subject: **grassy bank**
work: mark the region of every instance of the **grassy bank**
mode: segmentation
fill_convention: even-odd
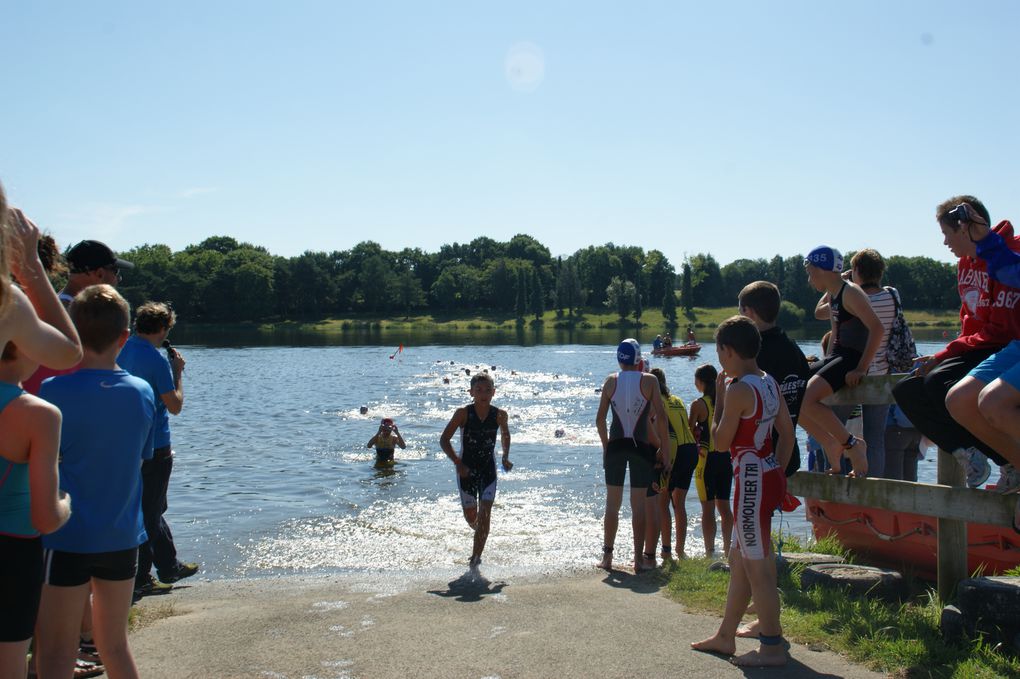
[[[873,669],[902,677],[972,678],[1020,676],[1020,660],[999,654],[979,639],[963,644],[946,644],[939,629],[941,607],[934,592],[922,583],[914,583],[913,596],[904,604],[891,604],[877,599],[853,597],[846,592],[817,588],[804,592],[799,587],[801,566],[796,566],[780,576],[779,586],[783,605],[782,618],[784,633],[790,640],[811,646],[831,649]],[[665,572],[669,595],[692,611],[722,615],[729,578],[728,573],[708,571],[705,559],[689,559],[673,563]],[[840,553],[840,546],[833,540],[811,545],[811,552]],[[783,551],[801,551],[801,547],[786,537]]]
[[[519,327],[518,319],[507,314],[479,313],[470,315],[438,314],[426,314],[405,316],[377,314],[352,314],[347,316],[306,321],[283,321],[258,324],[259,328],[269,331],[284,330],[311,331],[328,333],[352,330],[501,330],[512,331]],[[639,324],[631,317],[621,320],[616,314],[600,309],[590,309],[571,317],[548,310],[539,321],[532,316],[523,320],[524,327],[540,327],[546,329],[619,329],[642,328],[654,333],[664,332],[668,325],[660,310],[649,310],[642,315]],[[695,308],[690,319],[682,316],[677,321],[678,329],[673,333],[679,336],[688,323],[699,329],[713,329],[723,320],[737,313],[736,307]],[[915,328],[956,328],[960,322],[956,310],[940,311],[922,311],[912,310],[906,312],[908,323]]]

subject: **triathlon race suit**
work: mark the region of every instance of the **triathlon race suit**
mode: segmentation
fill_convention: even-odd
[[[777,384],[771,376],[748,375],[740,378],[740,382],[751,387],[755,394],[755,409],[751,416],[741,418],[730,449],[734,476],[736,480],[733,506],[734,520],[732,543],[740,549],[745,559],[762,559],[770,554],[771,516],[779,508],[786,493],[786,479],[775,458],[772,442],[772,431],[780,406],[781,395]]]
[[[484,502],[494,502],[497,476],[494,450],[497,433],[499,429],[498,420],[499,409],[490,405],[488,416],[483,421],[477,414],[474,403],[466,406],[467,421],[462,429],[461,461],[470,470],[467,478],[457,475],[461,503],[464,508],[477,506],[479,499]]]
[[[621,371],[617,374],[615,390],[610,400],[612,416],[604,463],[606,484],[610,486],[624,486],[628,464],[630,468],[630,488],[647,488],[652,484],[656,450],[648,442],[649,403],[639,388],[643,372],[635,371]]]
[[[4,601],[4,613],[0,617],[0,642],[19,642],[32,638],[43,580],[42,542],[31,521],[28,463],[14,463],[0,456],[0,555],[0,601]],[[15,385],[0,382],[0,411],[25,392]]]
[[[704,451],[704,455],[699,454],[697,466],[695,470],[695,483],[700,502],[708,502],[716,500],[730,500],[733,476],[730,457],[727,451],[716,451],[711,431],[711,426],[714,415],[714,400],[708,396],[703,396],[699,399],[705,404],[707,415],[706,419],[701,428],[698,444],[700,451]]]
[[[664,406],[666,412],[670,443],[671,469],[670,474],[661,474],[658,483],[660,488],[669,490],[678,489],[689,490],[693,472],[698,461],[697,446],[688,421],[686,406],[678,395],[663,396]],[[649,496],[654,495],[654,490],[649,485]]]
[[[834,328],[832,350],[831,354],[822,360],[814,373],[820,376],[832,387],[833,392],[837,391],[845,385],[847,373],[857,369],[868,340],[869,331],[860,318],[852,314],[843,304],[843,295],[847,286],[845,281],[839,292],[830,302],[830,310]]]
[[[393,462],[396,442],[396,435],[391,432],[390,434],[377,434],[375,439],[376,447],[376,465]]]
[[[801,405],[811,373],[811,369],[800,347],[788,337],[780,327],[774,327],[761,332],[761,346],[757,359],[758,367],[776,380],[787,405],[793,425],[797,425]],[[801,465],[799,446],[795,439],[793,452],[785,470],[787,478],[799,470]],[[774,431],[773,446],[777,443],[778,436]]]

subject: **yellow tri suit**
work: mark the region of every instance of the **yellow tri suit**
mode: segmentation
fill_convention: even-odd
[[[698,460],[694,474],[694,478],[700,502],[707,502],[707,493],[704,476],[707,457],[708,452],[715,450],[711,427],[714,416],[714,400],[707,396],[699,397],[705,403],[707,410],[707,418],[702,426],[700,438],[698,442]]]
[[[696,442],[688,420],[688,414],[684,403],[680,397],[673,394],[663,398],[668,423],[670,446],[670,453],[671,467],[675,466],[678,448],[682,444],[692,444]],[[670,474],[662,474],[659,481],[659,488],[664,489],[670,488]]]

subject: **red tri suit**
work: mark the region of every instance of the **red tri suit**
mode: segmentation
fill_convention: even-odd
[[[989,277],[984,260],[974,257],[961,257],[958,262],[958,291],[962,303],[960,308],[961,330],[960,335],[933,356],[940,361],[978,349],[998,349],[1020,338],[1020,315],[1017,310],[1020,299],[1020,289],[1006,285]],[[1010,250],[1020,253],[1020,238],[1014,234],[1012,225],[1007,221],[1002,221],[992,229],[1001,236]]]
[[[750,416],[741,418],[730,449],[735,482],[733,509],[734,518],[732,544],[737,545],[745,559],[764,559],[770,552],[771,516],[779,508],[786,493],[786,478],[773,453],[772,430],[783,398],[775,379],[767,375],[747,375],[738,379],[741,383],[751,387],[755,394],[755,410]]]

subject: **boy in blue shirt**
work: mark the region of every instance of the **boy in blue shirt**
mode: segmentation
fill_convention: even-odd
[[[176,313],[165,303],[147,302],[136,309],[134,322],[135,332],[124,345],[117,359],[118,365],[133,375],[142,378],[151,386],[156,397],[156,423],[153,458],[142,464],[143,493],[142,510],[148,541],[139,548],[138,569],[135,588],[138,595],[164,593],[171,588],[165,585],[193,575],[199,570],[198,564],[179,562],[171,530],[163,516],[168,507],[167,496],[174,455],[172,447],[168,412],[177,415],[182,411],[184,399],[182,378],[185,361],[179,352],[168,347],[169,359],[160,351],[176,321]],[[156,567],[159,583],[149,574],[154,563]]]
[[[61,489],[75,498],[74,511],[65,526],[44,538],[45,577],[37,625],[37,663],[39,676],[71,676],[77,655],[79,626],[91,583],[95,640],[109,675],[129,678],[139,676],[127,640],[127,626],[136,569],[138,545],[146,540],[141,511],[141,462],[152,455],[156,414],[155,397],[149,384],[119,368],[115,359],[128,337],[129,309],[125,300],[109,285],[94,285],[80,292],[71,304],[70,315],[82,340],[84,358],[78,372],[45,380],[38,395],[61,409],[62,417],[59,472]]]

